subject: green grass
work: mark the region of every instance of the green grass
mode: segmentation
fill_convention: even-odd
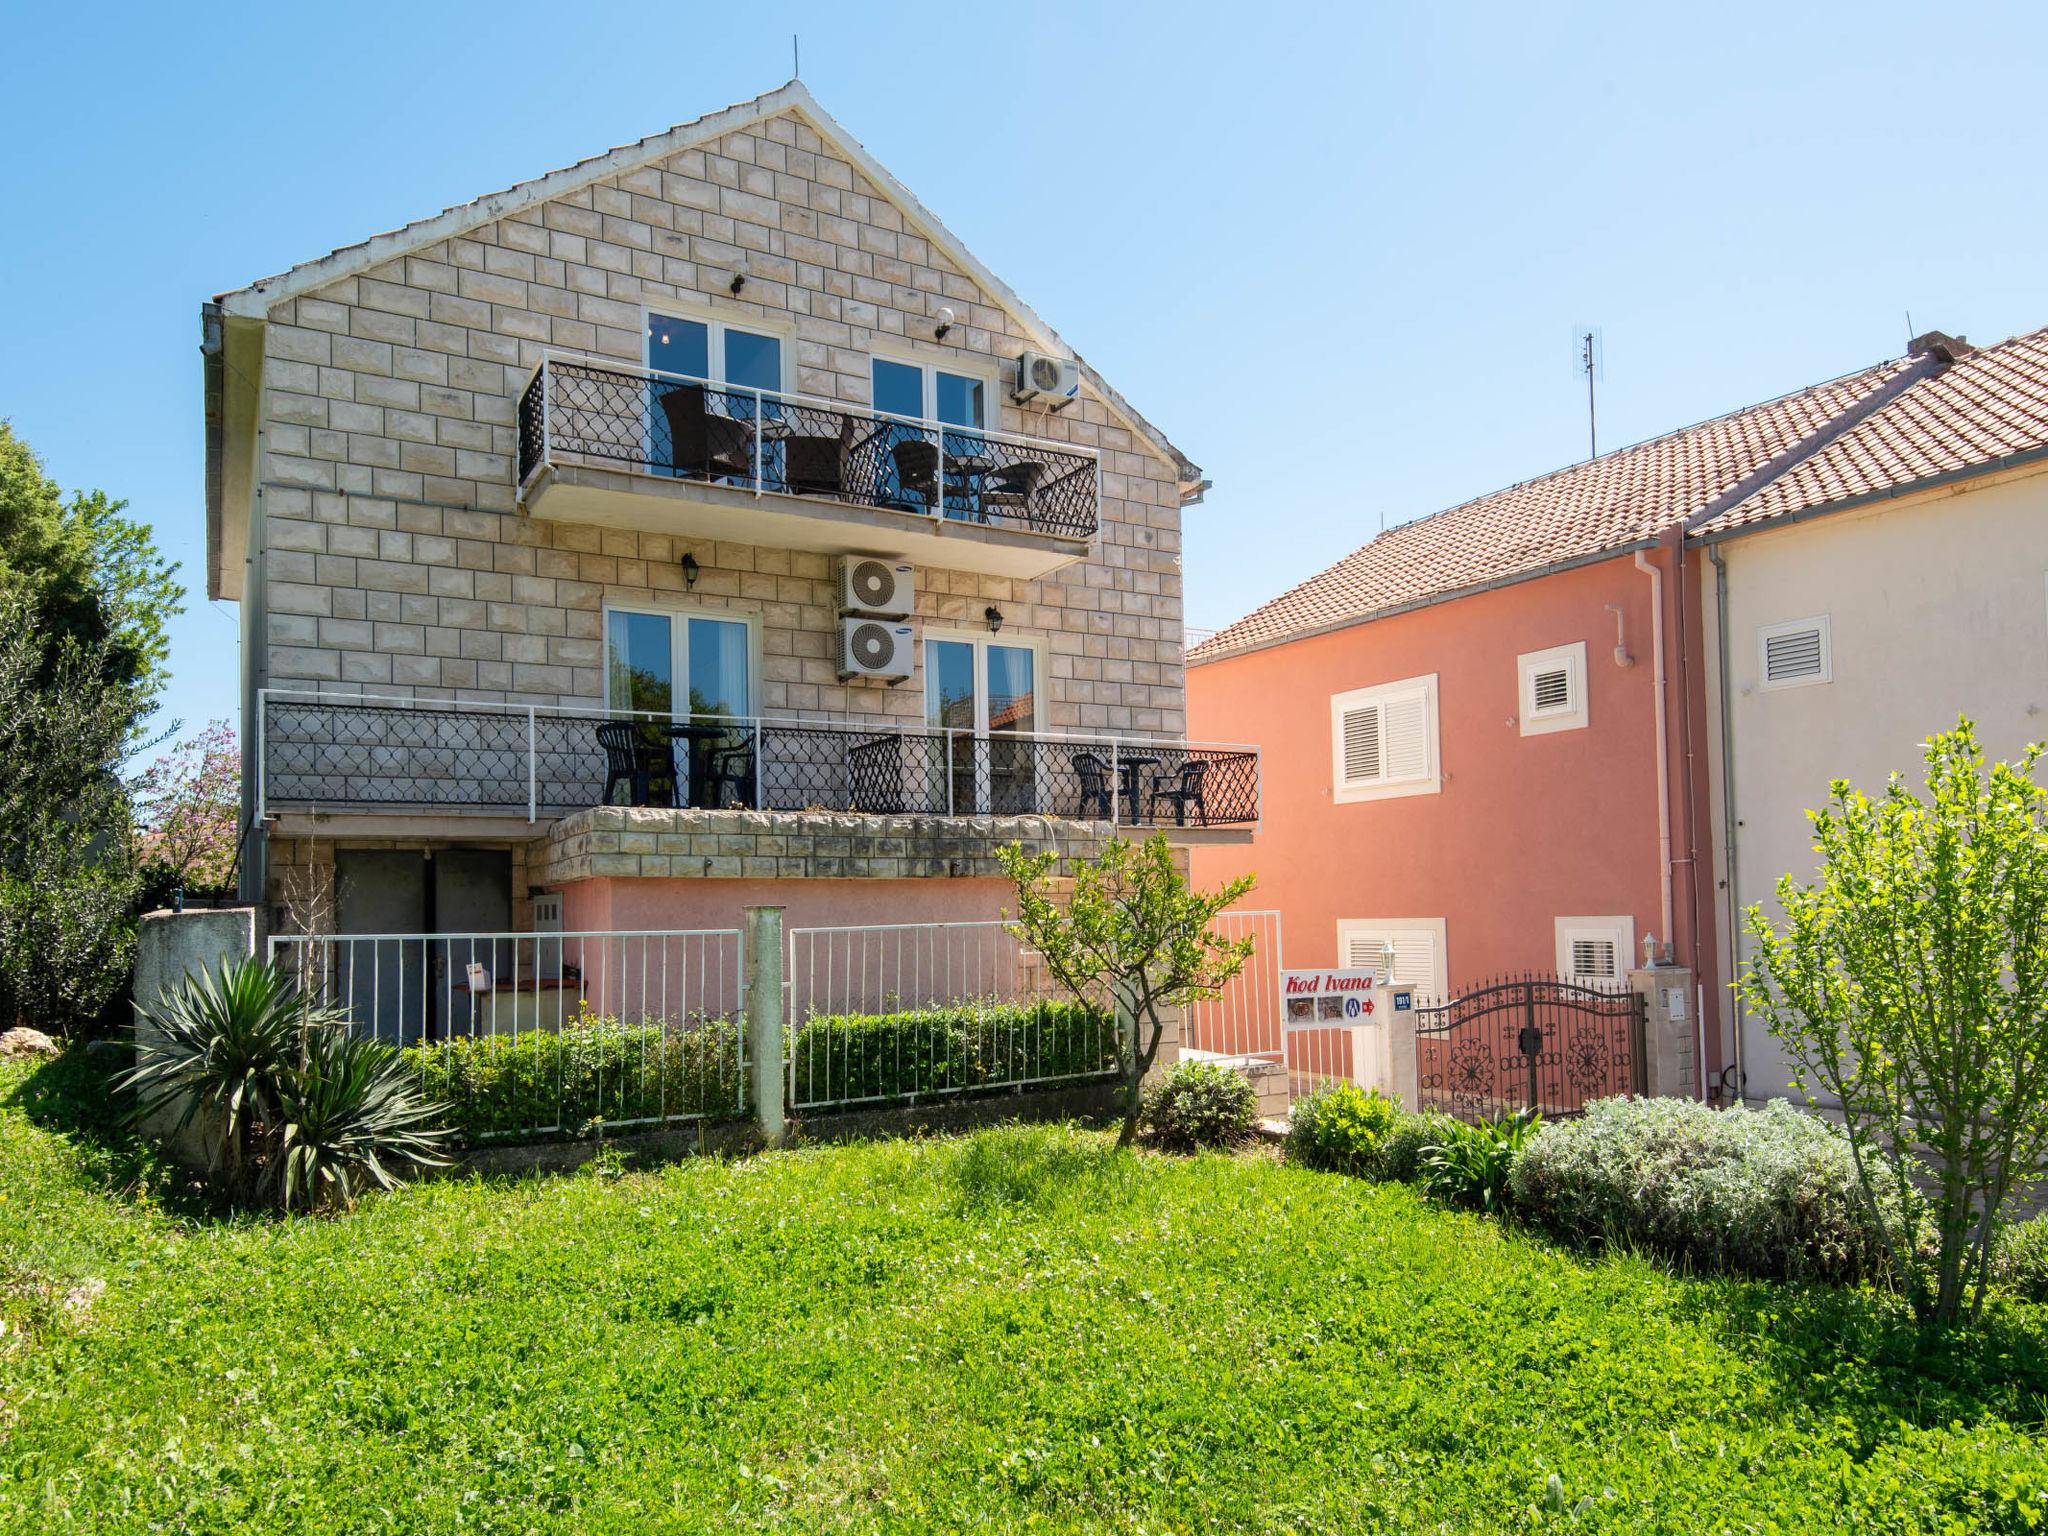
[[[1626,1257],[1584,1263],[1480,1218],[1429,1208],[1412,1191],[1279,1167],[1271,1158],[1118,1156],[1094,1133],[1032,1129],[685,1163],[644,1173],[421,1185],[332,1219],[230,1222],[208,1212],[104,1126],[77,1124],[84,1066],[0,1067],[0,1530],[30,1532],[619,1532],[815,1530],[1134,1532],[2028,1530],[2043,1511],[2048,1461],[2035,1437],[2048,1395],[2048,1316],[2013,1306],[1974,1339],[1929,1347],[1886,1306],[1855,1293],[1679,1279]],[[64,1305],[89,1280],[106,1286],[87,1306]]]

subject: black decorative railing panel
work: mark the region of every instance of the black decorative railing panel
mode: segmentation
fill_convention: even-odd
[[[1097,460],[1056,444],[894,417],[776,392],[736,388],[584,361],[549,358],[536,372],[519,401],[520,482],[546,463],[626,468],[644,474],[912,512],[946,519],[1080,539],[1091,537],[1099,525]]]
[[[1417,1007],[1415,1021],[1419,1107],[1479,1120],[1532,1107],[1548,1117],[1580,1113],[1591,1099],[1645,1091],[1644,1000],[1632,990],[1602,990],[1549,976],[1529,975],[1495,982],[1440,1005]]]
[[[470,811],[550,817],[601,804],[955,816],[1031,814],[1150,827],[1216,828],[1249,826],[1259,819],[1258,754],[1250,749],[1118,738],[1091,739],[890,727],[858,723],[707,717],[675,722],[534,710],[270,694],[261,710],[264,807]]]

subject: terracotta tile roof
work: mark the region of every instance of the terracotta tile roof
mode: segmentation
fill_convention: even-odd
[[[1704,524],[1700,533],[1720,533],[1829,504],[1904,488],[1926,479],[1982,468],[2006,457],[2048,447],[2048,328],[1977,350],[1908,389],[1884,407],[1726,513]]]
[[[1698,513],[1771,460],[1883,387],[1910,364],[1894,360],[1586,461],[1388,530],[1349,556],[1203,641],[1187,654],[1190,664],[1367,618],[1612,550],[1631,548]]]

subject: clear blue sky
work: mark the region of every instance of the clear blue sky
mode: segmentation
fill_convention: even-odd
[[[1602,444],[1618,445],[1902,351],[1906,320],[1986,340],[2048,323],[2048,116],[2040,108],[2048,7],[1590,5],[1569,16],[1517,6],[544,4],[85,6],[15,2],[0,50],[0,143],[6,146],[0,246],[0,407],[64,483],[125,495],[184,566],[194,593],[176,632],[167,713],[195,726],[234,709],[234,615],[204,599],[199,303],[215,292],[780,84],[800,31],[804,78],[827,108],[1215,479],[1216,489],[1187,519],[1188,622],[1219,626],[1396,522],[1564,463],[1584,452],[1584,400],[1569,371],[1569,331],[1584,319],[1603,326]]]

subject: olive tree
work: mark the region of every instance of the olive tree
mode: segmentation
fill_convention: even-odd
[[[1162,1014],[1214,996],[1243,969],[1252,954],[1253,938],[1227,939],[1212,927],[1215,918],[1253,887],[1248,875],[1207,893],[1192,891],[1162,833],[1140,845],[1112,836],[1096,858],[1075,861],[1064,893],[1054,875],[1056,853],[1028,854],[1015,842],[997,852],[1016,889],[1019,910],[1010,931],[1040,954],[1054,977],[1081,1002],[1100,1005],[1106,998],[1128,1030],[1123,1045],[1125,1113],[1118,1146],[1134,1140],[1141,1108],[1140,1084],[1156,1060],[1166,1026]]]
[[[1926,793],[1918,795],[1896,775],[1876,799],[1837,779],[1828,806],[1811,813],[1821,870],[1814,882],[1779,881],[1780,922],[1752,905],[1745,920],[1756,947],[1737,984],[1746,1003],[1784,1044],[1810,1104],[1823,1092],[1840,1103],[1863,1197],[1879,1225],[1891,1261],[1925,1320],[1944,1327],[1982,1310],[1991,1242],[2008,1196],[2043,1177],[2048,1156],[2048,837],[2043,791],[2031,777],[2043,747],[1986,768],[1973,726],[1965,720],[1925,743]]]

